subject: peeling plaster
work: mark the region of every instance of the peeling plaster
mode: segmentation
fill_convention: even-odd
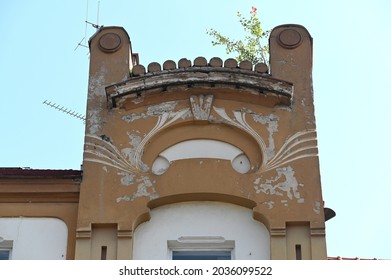
[[[128,137],[132,140],[129,143],[131,146],[136,147],[140,144],[141,140],[142,140],[140,136],[133,134],[129,132],[127,132]]]
[[[304,186],[303,184],[299,184],[295,176],[294,177],[295,172],[291,166],[285,167],[276,169],[277,175],[273,178],[264,180],[264,183],[261,183],[261,178],[257,178],[254,182],[254,188],[257,194],[262,192],[263,193],[271,195],[285,196],[291,200],[296,199],[297,203],[304,203],[304,199],[300,196],[299,188]],[[281,199],[282,204],[288,202],[288,200],[282,202]]]
[[[320,212],[321,208],[321,203],[319,201],[315,201],[315,204],[313,210],[315,213],[319,215],[321,211]]]
[[[131,173],[124,172],[121,172],[117,173],[117,174],[124,177],[121,178],[121,184],[127,186],[134,184],[135,180],[135,174]]]
[[[156,192],[155,187],[154,189],[153,184],[150,179],[150,178],[146,176],[142,176],[141,178],[136,181],[140,183],[138,184],[137,188],[137,191],[130,195],[125,195],[117,198],[116,201],[118,203],[123,201],[127,202],[132,201],[140,197],[148,197],[152,200],[158,198],[159,196]]]
[[[152,116],[159,116],[167,112],[172,112],[176,107],[178,103],[177,101],[169,101],[171,102],[167,102],[147,107],[147,111],[146,113],[144,112],[139,114],[133,113],[122,117],[122,120],[128,123],[132,123],[133,121],[141,119],[145,119]]]
[[[281,200],[281,204],[283,204],[286,208],[288,205],[288,200]]]
[[[257,194],[261,192],[271,195],[285,196],[290,200],[282,201],[285,203],[296,198],[297,203],[304,203],[304,199],[300,197],[299,188],[304,186],[298,183],[291,166],[281,167],[280,166],[294,160],[315,155],[316,154],[307,154],[301,155],[300,153],[317,147],[312,145],[294,150],[292,148],[303,142],[309,142],[317,138],[302,138],[314,132],[311,130],[301,131],[289,137],[276,154],[273,136],[278,130],[278,124],[279,120],[278,116],[271,114],[265,116],[245,108],[233,112],[234,118],[229,117],[223,108],[219,108],[213,107],[214,111],[227,123],[246,131],[256,139],[263,151],[265,162],[261,172],[273,170],[277,171],[277,176],[273,178],[264,180],[259,178],[254,181],[254,188]],[[121,149],[120,155],[126,162],[120,166],[123,172],[117,173],[122,176],[121,183],[126,186],[135,184],[135,177],[140,175],[142,179],[137,179],[136,182],[142,181],[137,187],[137,191],[132,194],[117,198],[117,201],[131,201],[138,197],[152,195],[154,191],[148,192],[147,188],[153,188],[152,184],[148,177],[141,174],[148,171],[148,166],[142,162],[141,158],[145,145],[154,135],[180,118],[186,118],[195,114],[188,107],[179,111],[175,111],[178,101],[171,101],[147,107],[147,111],[139,114],[130,114],[122,117],[122,120],[128,123],[132,123],[133,121],[150,117],[158,117],[157,123],[153,129],[142,136],[138,136],[142,134],[139,130],[137,135],[127,131],[127,134],[130,139],[128,147]],[[262,124],[268,130],[268,147],[262,138],[246,121],[246,115],[250,115],[254,122]],[[96,117],[90,129],[96,131],[100,129],[99,124],[100,109],[90,111],[91,115]],[[211,102],[207,103],[204,109],[202,101],[193,101],[193,106],[203,110],[204,119],[211,107]],[[90,161],[103,163],[112,157],[102,154],[96,154],[96,152],[88,151],[92,154],[96,155],[101,159],[90,159]],[[98,138],[111,145],[115,152],[117,151],[111,139],[104,135],[96,138]],[[270,201],[267,204],[269,208],[273,207],[274,202]],[[130,165],[129,172],[126,170],[129,162]],[[113,154],[110,150],[107,153]]]
[[[147,118],[147,115],[144,113],[138,114],[132,113],[132,114],[121,117],[123,118],[121,119],[128,123],[132,123],[134,121],[139,119],[143,119]]]
[[[275,202],[273,201],[266,201],[261,204],[263,204],[268,206],[268,209],[272,209],[274,206]]]
[[[278,132],[278,123],[279,119],[278,116],[271,114],[268,116],[261,116],[263,115],[253,113],[252,116],[254,121],[263,124],[263,125],[267,125],[267,129],[269,134],[268,139],[269,145],[270,146],[266,147],[266,152],[265,157],[266,155],[267,160],[269,160],[274,157],[275,153],[275,145],[273,135],[274,133]]]
[[[200,95],[198,96],[190,96],[190,104],[191,110],[195,120],[208,120],[210,115],[211,108],[213,100],[213,95],[209,95],[203,96],[205,95]]]
[[[237,111],[233,111],[234,117],[235,118],[232,118],[226,113],[225,108],[219,108],[214,106],[213,108],[216,113],[223,119],[222,122],[231,125],[240,129],[244,131],[253,137],[257,142],[263,153],[265,153],[266,149],[266,145],[262,137],[247,123],[246,118],[248,111],[249,110],[245,109]],[[262,167],[267,161],[266,157],[263,157],[262,162]]]
[[[304,204],[305,201],[304,198],[299,198],[298,200],[297,198],[297,203],[302,204]]]
[[[105,84],[105,79],[107,71],[103,65],[99,71],[92,77],[91,77],[88,89],[89,93],[88,98],[89,100],[96,99],[97,102],[96,109],[89,109],[87,113],[88,126],[88,130],[90,134],[94,135],[101,130],[101,114],[103,110],[102,105],[100,101],[106,96],[105,90],[103,86],[101,86]]]
[[[147,114],[148,116],[152,116],[161,115],[166,112],[169,112],[174,111],[178,103],[177,101],[171,101],[169,102],[165,102],[160,104],[149,106],[147,109]]]
[[[103,111],[99,108],[100,109],[89,110],[88,112],[89,128],[89,134],[94,135],[98,134],[96,133],[100,131],[101,131],[101,111]]]
[[[297,132],[286,139],[285,143],[280,148],[278,152],[274,151],[275,146],[273,138],[273,133],[278,131],[278,117],[272,114],[268,116],[263,116],[245,108],[233,111],[233,118],[228,115],[224,108],[213,107],[214,111],[223,119],[220,122],[226,123],[242,130],[246,132],[256,140],[263,154],[261,166],[258,173],[260,173],[276,169],[298,159],[317,156],[317,153],[310,153],[309,150],[313,150],[317,148],[315,141],[316,141],[316,137],[309,137],[309,135],[314,134],[316,130],[304,130]],[[267,129],[269,133],[269,146],[267,146],[263,138],[246,120],[246,115],[252,115],[255,122],[258,122],[262,124],[268,124]],[[297,146],[302,143],[309,143],[304,147]]]
[[[280,82],[278,82],[274,84],[271,84],[271,88],[276,91],[280,92],[284,90],[284,87],[282,83]]]
[[[151,116],[158,116],[158,119],[154,128],[142,137],[127,131],[127,134],[130,139],[128,147],[122,148],[120,152],[118,151],[116,146],[110,141],[105,141],[106,137],[98,137],[93,135],[89,135],[94,141],[98,140],[105,142],[115,152],[105,149],[102,150],[109,155],[97,155],[100,159],[92,158],[87,159],[90,161],[100,163],[106,163],[108,160],[114,163],[121,163],[118,167],[113,164],[109,165],[127,172],[128,170],[137,174],[141,174],[147,172],[149,168],[142,160],[142,156],[144,151],[144,147],[152,137],[161,130],[173,123],[180,118],[184,118],[189,113],[190,109],[186,108],[179,111],[168,111],[166,110],[175,109],[177,102],[167,102],[165,103],[148,107],[147,113],[138,114],[132,114],[122,117],[123,120],[129,123],[137,119],[144,118]],[[88,153],[96,155],[94,151],[88,149]],[[123,178],[124,182],[128,182],[127,178]],[[117,155],[113,160],[112,155]],[[92,145],[96,147],[97,145],[92,143]],[[121,161],[116,161],[117,157]],[[139,130],[137,134],[141,134]]]
[[[95,97],[93,96],[106,97],[106,93],[104,88],[105,87],[101,86],[105,84],[105,78],[107,74],[107,69],[102,65],[99,72],[98,72],[92,77],[90,81],[89,88],[90,98],[91,98]]]
[[[121,151],[121,153],[125,155],[128,160],[134,165],[138,165],[137,164],[135,161],[136,156],[135,156],[137,151],[136,151],[142,140],[142,139],[140,136],[132,134],[133,133],[127,132],[127,134],[131,141],[128,143],[132,146],[131,147],[123,148]],[[147,165],[145,163],[141,162],[140,165],[141,170],[144,172],[145,172],[149,169]]]

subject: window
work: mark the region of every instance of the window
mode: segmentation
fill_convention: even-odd
[[[0,249],[0,260],[9,260],[10,258],[10,253],[11,253],[9,249]]]
[[[169,240],[167,244],[170,254],[170,259],[175,260],[229,260],[234,259],[233,254],[235,244],[235,240],[226,240],[222,237],[217,236],[215,237],[181,237],[176,240]]]
[[[12,249],[13,245],[13,241],[11,240],[4,240],[4,239],[0,237],[0,260],[10,260],[11,258]]]
[[[172,251],[172,259],[175,260],[231,260],[232,258],[232,254],[231,250],[207,250],[191,251],[186,250],[182,251]]]

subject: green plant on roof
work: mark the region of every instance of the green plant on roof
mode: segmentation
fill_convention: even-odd
[[[226,54],[237,53],[236,59],[239,61],[250,60],[253,64],[260,63],[264,63],[268,65],[269,50],[267,42],[263,43],[270,33],[270,29],[265,31],[261,28],[261,23],[257,15],[257,8],[252,7],[249,18],[243,17],[239,11],[237,14],[239,21],[247,35],[245,36],[243,40],[233,40],[226,36],[220,35],[222,34],[214,29],[207,30],[207,34],[213,37],[212,44],[213,46],[222,45],[226,47]]]

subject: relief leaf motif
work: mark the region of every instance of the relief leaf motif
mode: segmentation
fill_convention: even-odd
[[[157,122],[155,126],[143,139],[138,146],[137,145],[136,151],[134,154],[134,164],[139,167],[142,163],[141,157],[142,157],[145,145],[147,144],[150,139],[160,131],[174,122],[188,113],[189,109],[187,108],[177,112],[165,112],[161,115],[159,117]]]
[[[86,147],[84,153],[90,155],[85,157],[85,161],[93,162],[103,164],[109,166],[128,172],[139,172],[139,170],[127,160],[115,146],[110,142],[99,136],[88,134],[86,136]]]
[[[193,95],[191,96],[190,97],[190,103],[192,112],[195,120],[208,120],[209,118],[210,113],[213,100],[213,95],[205,95],[207,96],[201,95]]]
[[[221,108],[213,107],[214,111],[224,119],[227,123],[240,129],[243,130],[251,135],[256,140],[260,147],[263,153],[264,154],[266,150],[266,145],[264,141],[260,135],[246,122],[245,117],[246,113],[235,111],[234,113],[235,119],[231,119],[227,114],[224,108]],[[266,163],[262,162],[262,166]],[[265,159],[263,156],[263,161],[265,161]]]
[[[128,154],[127,157],[122,153],[109,141],[107,136],[105,137],[88,134],[86,137],[86,147],[84,152],[90,156],[85,157],[85,161],[93,162],[102,164],[113,167],[122,171],[142,174],[146,172],[148,168],[146,166],[142,161],[141,157],[142,157],[145,145],[155,135],[160,131],[174,122],[188,113],[189,108],[187,108],[177,112],[165,112],[159,116],[155,126],[140,142],[135,148],[133,152]]]
[[[315,130],[303,130],[287,138],[285,142],[276,154],[270,160],[263,156],[261,166],[258,172],[259,173],[265,172],[282,166],[294,161],[304,158],[317,156],[316,134]],[[262,137],[246,122],[246,113],[244,112],[234,111],[234,118],[229,117],[224,108],[213,107],[214,111],[225,120],[225,122],[242,130],[250,134],[257,142],[261,150],[263,155],[265,155],[267,151],[267,147]]]
[[[267,162],[265,166],[263,166],[262,171],[266,171],[277,168],[281,166],[296,160],[309,157],[317,157],[317,149],[315,131],[313,130],[304,130],[297,133],[287,139],[284,144],[276,154],[271,160]]]

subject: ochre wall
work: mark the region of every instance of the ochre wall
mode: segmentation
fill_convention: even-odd
[[[166,61],[162,66],[154,62],[146,68],[140,65],[132,65],[131,59],[132,53],[128,34],[120,27],[108,27],[100,29],[90,41],[90,67],[86,130],[83,166],[84,170],[78,215],[76,259],[97,259],[100,251],[93,248],[95,237],[112,240],[114,227],[117,235],[116,253],[119,260],[131,258],[133,232],[139,224],[149,219],[150,209],[164,204],[185,201],[219,201],[237,204],[253,209],[254,218],[267,226],[271,236],[271,259],[290,259],[296,256],[293,252],[296,245],[301,245],[301,258],[316,259],[326,259],[323,203],[321,190],[312,89],[312,39],[305,28],[295,25],[284,25],[274,29],[270,37],[270,74],[256,70],[266,68],[228,60],[196,58],[193,63],[187,59],[178,62]],[[229,161],[209,158],[194,158],[172,162],[167,172],[159,176],[151,173],[151,167],[160,152],[177,143],[193,139],[211,139],[226,142],[242,150],[251,161],[251,170],[244,175],[233,170]],[[101,230],[108,227],[112,230]]]
[[[56,178],[28,178],[0,178],[0,214],[2,218],[11,217],[51,217],[61,219],[66,225],[68,229],[67,254],[67,259],[71,260],[75,258],[76,229],[78,209],[80,180]]]

